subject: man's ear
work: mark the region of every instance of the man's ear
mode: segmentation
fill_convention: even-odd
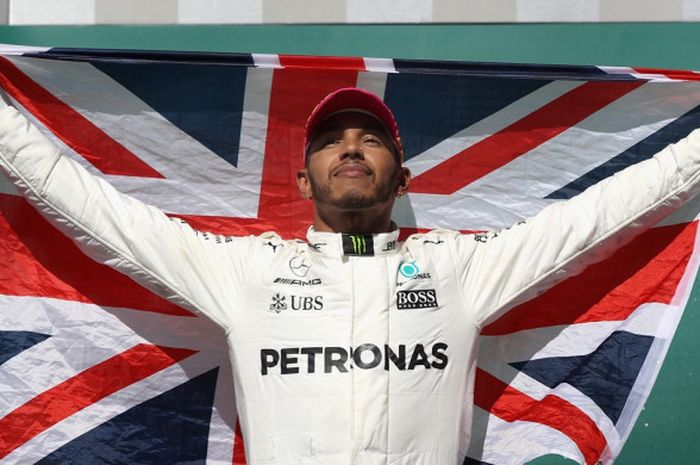
[[[309,179],[308,170],[305,168],[300,170],[296,174],[296,180],[299,191],[301,196],[305,199],[312,199],[312,195],[311,184]]]
[[[399,168],[397,183],[396,196],[400,197],[406,194],[408,190],[410,184],[411,176],[410,170],[403,166]]]

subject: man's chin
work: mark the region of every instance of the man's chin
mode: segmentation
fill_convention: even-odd
[[[329,203],[336,209],[348,211],[355,211],[364,210],[373,207],[378,204],[378,198],[371,196],[352,194],[346,194],[344,196],[332,199]]]
[[[370,209],[388,201],[391,195],[391,191],[383,192],[371,186],[361,185],[357,185],[353,183],[339,183],[332,186],[327,186],[324,188],[320,188],[312,183],[312,190],[314,198],[316,202],[338,210],[347,211],[358,211]]]

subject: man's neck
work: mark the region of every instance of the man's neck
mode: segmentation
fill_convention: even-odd
[[[367,234],[389,232],[396,228],[394,224],[391,220],[390,212],[379,214],[373,211],[335,211],[330,214],[321,212],[317,208],[314,213],[314,229],[319,232],[352,233],[360,233]]]

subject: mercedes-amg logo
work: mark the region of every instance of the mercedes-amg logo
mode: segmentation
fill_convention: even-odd
[[[307,264],[306,259],[300,256],[295,256],[290,260],[289,265],[290,269],[297,277],[304,278],[308,273],[311,265]]]

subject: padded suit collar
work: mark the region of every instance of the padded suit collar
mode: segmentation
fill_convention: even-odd
[[[307,232],[307,239],[310,247],[314,250],[325,255],[334,256],[369,256],[393,254],[398,250],[398,243],[399,229],[397,228],[391,232],[375,234],[351,234],[341,233],[319,232],[315,231],[312,225]]]

